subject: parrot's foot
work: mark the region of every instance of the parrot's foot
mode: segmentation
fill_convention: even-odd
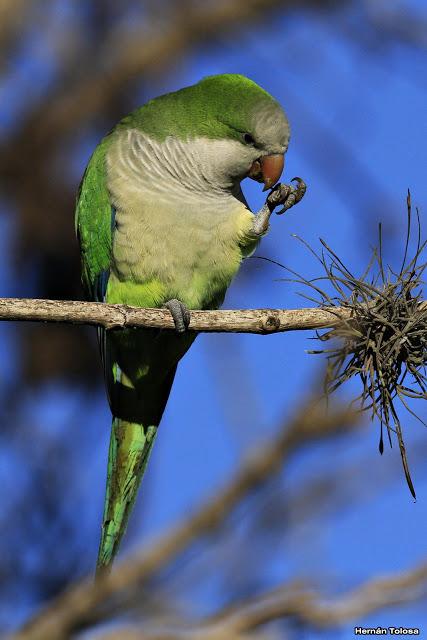
[[[300,201],[304,197],[306,190],[306,183],[300,178],[296,177],[290,182],[296,182],[297,186],[283,184],[279,184],[274,187],[267,198],[267,205],[272,212],[278,205],[283,205],[283,207],[280,211],[276,212],[278,216],[282,214]]]
[[[254,216],[252,228],[251,232],[257,237],[261,237],[267,232],[269,225],[269,220],[272,212],[266,203],[258,213]]]
[[[297,186],[282,184],[277,184],[271,191],[268,196],[265,204],[259,212],[254,217],[252,232],[256,236],[260,237],[268,231],[270,217],[275,208],[282,205],[284,207],[276,213],[279,215],[283,213],[299,202],[303,197],[306,191],[306,185],[301,178],[295,178],[290,182],[296,182]]]
[[[182,302],[177,299],[172,299],[165,303],[164,307],[169,309],[174,321],[175,327],[177,333],[184,333],[187,329],[189,325],[190,321],[190,312],[186,306]]]

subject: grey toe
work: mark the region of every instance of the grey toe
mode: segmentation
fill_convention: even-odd
[[[165,303],[164,307],[169,309],[174,321],[175,327],[177,333],[184,333],[188,328],[190,321],[190,312],[186,306],[178,299],[172,299]]]

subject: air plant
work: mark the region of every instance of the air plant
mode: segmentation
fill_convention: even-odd
[[[412,399],[427,399],[426,367],[427,363],[427,304],[422,297],[423,274],[427,264],[421,260],[427,242],[421,240],[421,229],[419,213],[416,209],[416,239],[412,257],[409,255],[414,233],[410,193],[407,194],[407,230],[402,262],[397,272],[383,262],[382,228],[379,224],[379,244],[373,250],[367,267],[360,277],[355,277],[324,240],[320,240],[323,247],[319,255],[305,242],[299,238],[317,258],[322,266],[325,275],[310,281],[293,272],[299,282],[310,287],[317,297],[303,296],[315,301],[320,307],[340,307],[349,310],[349,316],[333,329],[317,333],[317,339],[323,343],[338,339],[333,347],[308,352],[326,355],[328,364],[325,380],[325,392],[327,397],[352,378],[358,378],[361,383],[361,393],[351,402],[370,412],[372,420],[378,419],[380,426],[379,450],[382,455],[384,449],[383,430],[387,430],[389,442],[392,447],[393,433],[397,438],[408,487],[415,499],[415,493],[407,460],[401,423],[398,411],[403,408],[425,424],[409,405]],[[322,286],[326,282],[332,286],[333,292],[330,296]]]

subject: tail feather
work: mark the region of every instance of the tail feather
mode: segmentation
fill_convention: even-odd
[[[113,417],[109,451],[107,481],[102,531],[97,563],[97,576],[109,571],[119,548],[143,476],[174,378],[179,358],[184,354],[194,340],[194,335],[175,336],[174,334],[148,330],[140,331],[127,330],[108,333],[103,351],[103,358],[109,399]]]
[[[127,422],[114,417],[112,426],[108,462],[108,471],[102,530],[97,563],[97,575],[102,574],[109,571],[127,526],[128,519],[132,509],[142,477],[144,474],[156,435],[157,427],[151,426],[145,429],[143,425]]]

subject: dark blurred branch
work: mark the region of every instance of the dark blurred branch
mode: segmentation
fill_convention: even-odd
[[[310,590],[285,586],[247,601],[233,610],[216,617],[216,624],[227,624],[230,628],[242,633],[253,629],[272,620],[286,616],[291,616],[312,627],[327,628],[358,619],[383,608],[415,600],[426,593],[427,583],[427,561],[411,570],[383,577],[375,577],[348,593],[333,600],[322,597]]]
[[[88,122],[99,111],[104,112],[109,103],[133,81],[147,73],[152,74],[172,61],[179,59],[193,46],[217,39],[227,33],[239,33],[243,26],[264,17],[270,18],[273,10],[325,4],[323,0],[228,0],[227,2],[195,3],[190,11],[170,11],[156,27],[142,30],[120,42],[116,58],[108,67],[101,70],[90,59],[85,66],[77,68],[74,83],[70,80],[56,95],[47,95],[45,100],[28,114],[19,131],[17,137],[13,136],[5,147],[0,158],[0,173],[6,175],[11,167],[22,164],[22,147],[45,154],[48,147],[66,133],[75,132],[82,122]]]
[[[0,0],[0,48],[3,57],[4,53],[4,49],[8,47],[16,38],[26,21],[28,12],[32,10],[37,3],[33,0]]]
[[[294,613],[301,621],[312,626],[323,627],[335,626],[347,621],[355,620],[372,612],[387,607],[415,600],[426,595],[427,577],[427,561],[411,570],[384,577],[374,578],[332,603],[311,603],[302,606]]]
[[[187,628],[181,631],[175,630],[164,630],[152,633],[139,631],[135,628],[125,628],[121,627],[114,631],[102,636],[98,636],[98,640],[277,640],[277,635],[265,634],[259,635],[254,633],[246,634],[240,634],[233,631],[231,636],[229,627],[226,626],[223,628],[211,631],[204,628],[191,629]],[[287,640],[288,636],[281,632],[280,639]]]
[[[328,601],[314,592],[295,586],[284,586],[241,603],[232,608],[228,608],[211,618],[189,627],[182,631],[145,633],[132,629],[120,629],[102,636],[102,640],[178,640],[203,638],[203,640],[227,640],[231,638],[249,638],[248,633],[269,622],[286,617],[291,617],[308,626],[322,629],[329,628],[358,619],[371,613],[394,605],[412,601],[425,595],[427,583],[427,562],[407,572],[379,578],[373,578],[347,594]]]
[[[283,464],[291,454],[308,442],[333,435],[356,426],[358,414],[347,409],[341,409],[328,413],[313,404],[308,404],[289,424],[285,424],[273,440],[264,446],[258,445],[244,461],[234,476],[213,498],[192,515],[148,546],[144,550],[118,566],[112,574],[103,578],[95,587],[92,580],[86,580],[58,598],[44,611],[33,619],[15,636],[15,640],[43,640],[47,638],[66,639],[74,629],[81,627],[95,610],[113,596],[142,584],[157,574],[195,541],[213,532],[249,494],[260,487],[282,469]]]
[[[173,329],[174,325],[170,312],[166,309],[142,308],[93,302],[45,300],[36,299],[0,298],[0,320],[8,320],[52,322],[61,322],[102,326],[107,329],[138,327]],[[298,309],[211,310],[206,311],[192,310],[189,330],[205,332],[235,332],[265,334],[295,330],[306,330],[335,327],[343,321],[351,317],[350,309],[343,307],[324,307],[326,308]],[[427,303],[421,303],[420,310],[426,308]]]
[[[252,633],[248,634],[247,633],[241,634],[232,630],[230,636],[230,629],[227,625],[222,628],[213,630],[205,629],[205,627],[193,628],[186,628],[182,630],[165,630],[150,632],[145,632],[139,631],[135,628],[119,628],[115,631],[105,635],[99,636],[99,640],[270,640],[274,640],[278,636],[267,634],[260,635]],[[287,640],[288,636],[282,633],[280,636],[281,640]]]
[[[418,9],[410,10],[406,7],[393,6],[393,3],[379,3],[375,0],[371,0],[365,4],[365,9],[368,15],[368,20],[375,30],[376,34],[389,39],[394,43],[401,42],[407,45],[419,48],[425,52],[427,45],[427,15]]]

